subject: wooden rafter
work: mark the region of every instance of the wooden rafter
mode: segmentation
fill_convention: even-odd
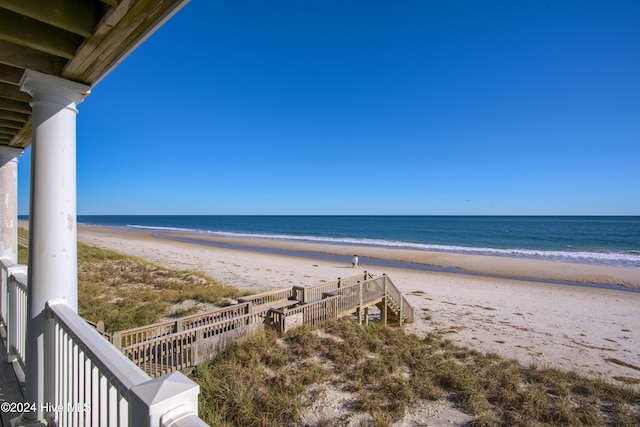
[[[23,69],[14,67],[0,63],[0,82],[5,83],[16,85],[19,85],[20,80],[23,74]]]
[[[41,52],[37,50],[22,46],[2,40],[0,40],[0,63],[24,69],[29,69],[52,75],[59,75],[67,60],[56,56]]]
[[[17,121],[2,119],[0,119],[0,127],[18,130],[22,128],[24,123],[19,122]]]
[[[18,86],[8,84],[0,82],[0,97],[23,102],[31,102],[31,96],[24,92],[20,91]]]
[[[83,37],[75,34],[7,10],[0,9],[0,39],[47,53],[69,59],[73,58],[76,50],[79,45],[84,39]]]
[[[48,0],[44,1],[24,0],[0,0],[0,7],[4,8],[47,24],[85,37],[92,37],[95,26],[100,20],[104,11],[103,6],[100,2],[88,0]]]
[[[29,145],[31,137],[31,98],[20,90],[20,82],[26,69],[39,72],[92,86],[113,69],[151,33],[190,0],[0,0],[0,144],[24,148]]]
[[[4,119],[9,120],[23,124],[27,122],[29,118],[29,114],[19,113],[15,112],[6,110],[0,110],[0,119]]]

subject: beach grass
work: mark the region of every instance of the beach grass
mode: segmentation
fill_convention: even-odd
[[[26,265],[28,261],[28,250],[26,247],[19,244],[18,247],[18,264],[21,264]],[[19,240],[20,242],[20,238],[24,238],[27,242],[28,240],[28,236],[29,234],[27,230],[23,228],[18,228],[18,232]]]
[[[244,294],[235,288],[226,286],[198,272],[161,267],[143,259],[122,254],[109,250],[78,243],[78,312],[84,318],[93,322],[103,321],[107,332],[119,331],[157,322],[163,318],[185,316],[201,309],[215,306],[219,307],[228,305]],[[18,247],[18,262],[25,265],[28,261],[28,250],[22,246]],[[21,227],[18,232],[27,238],[29,232]]]
[[[242,294],[235,288],[222,285],[218,282],[200,273],[187,270],[177,270],[159,266],[140,258],[120,254],[114,251],[98,248],[78,243],[78,272],[79,314],[86,319],[96,322],[102,320],[107,331],[113,332],[157,322],[163,317],[182,317],[208,306],[227,306]],[[191,302],[185,306],[184,301]]]
[[[449,341],[433,336],[422,338],[399,329],[375,324],[364,327],[344,318],[319,331],[306,328],[295,329],[281,339],[269,329],[239,344],[213,360],[194,369],[191,376],[201,387],[201,415],[210,425],[233,426],[297,425],[304,410],[329,389],[337,389],[352,394],[346,411],[363,414],[363,425],[387,426],[400,421],[420,401],[434,401],[446,399],[462,410],[473,416],[473,426],[494,426],[568,425],[577,426],[634,426],[640,423],[640,393],[632,388],[617,386],[602,380],[589,379],[559,370],[522,365],[515,361],[457,346]],[[344,417],[323,420],[324,425],[342,425]]]

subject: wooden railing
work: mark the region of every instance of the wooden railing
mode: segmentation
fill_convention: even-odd
[[[110,342],[114,341],[113,340],[113,334],[106,332],[104,328],[105,328],[104,323],[103,321],[93,322],[85,319],[86,323],[93,327],[97,332]]]
[[[410,323],[414,321],[415,317],[415,311],[414,309],[393,283],[389,277],[385,275],[386,284],[386,291],[388,296],[391,303],[391,308],[395,308],[397,310],[397,314],[401,317],[405,317],[406,321]]]
[[[371,305],[378,304],[388,306],[399,318],[400,324],[413,319],[413,310],[387,276],[373,277],[366,272],[360,275],[308,288],[297,287],[273,290],[239,299],[240,303],[211,312],[113,333],[113,343],[137,366],[153,377],[194,366],[213,357],[239,337],[252,333],[266,324],[274,326],[281,333],[302,325],[317,326],[355,312],[361,321]]]
[[[281,333],[285,333],[290,329],[304,325],[308,325],[312,327],[317,327],[330,321],[338,319],[338,303],[341,296],[333,295],[328,295],[326,298],[286,310],[274,309],[270,309],[268,316],[269,322],[278,329]]]
[[[28,236],[23,235],[19,233],[18,236],[18,246],[28,249],[29,245],[29,240]]]
[[[212,359],[215,355],[226,348],[238,338],[254,332],[264,326],[264,313],[249,313],[217,322],[149,339],[149,340],[135,343],[122,348],[122,353],[137,366],[153,378],[178,370],[184,369]]]
[[[267,306],[272,303],[278,302],[284,300],[292,299],[296,299],[291,288],[286,288],[282,289],[278,289],[257,294],[240,298],[238,300],[239,303],[249,303],[256,307],[263,306]]]
[[[123,348],[162,337],[181,331],[217,323],[225,320],[230,319],[249,313],[251,309],[251,303],[242,303],[224,307],[210,312],[188,316],[174,320],[161,322],[141,327],[115,332],[112,341],[116,347]]]
[[[293,294],[294,298],[304,303],[315,301],[322,299],[323,293],[329,292],[339,288],[355,284],[359,281],[365,281],[370,279],[374,276],[365,271],[362,275],[353,276],[345,279],[340,278],[336,281],[331,282],[311,287],[295,286],[293,288]]]

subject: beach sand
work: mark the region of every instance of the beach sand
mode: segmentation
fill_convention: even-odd
[[[495,257],[300,243],[262,239],[244,239],[172,234],[79,225],[79,241],[133,255],[170,267],[200,271],[224,283],[246,291],[257,291],[300,285],[310,286],[343,278],[367,271],[374,275],[387,274],[417,310],[418,318],[408,329],[420,334],[437,332],[462,345],[516,359],[524,363],[573,370],[593,376],[640,378],[640,371],[611,361],[617,360],[636,367],[640,366],[640,292],[514,279],[504,277],[520,277],[604,283],[640,288],[640,270],[636,269]],[[470,273],[489,274],[493,276],[426,271],[418,269],[367,265],[367,260],[373,258],[395,260],[416,263],[431,263],[444,267],[454,267]],[[166,237],[206,240],[235,247],[221,247],[177,241]],[[360,257],[360,269],[351,269],[351,256],[357,252]],[[266,252],[267,248],[271,250],[290,251],[300,256]],[[334,254],[328,259],[317,259],[327,254]]]
[[[616,377],[640,379],[640,270],[636,269],[495,257],[301,243],[261,239],[248,239],[169,234],[80,225],[78,235],[81,242],[144,258],[158,264],[180,269],[190,269],[202,272],[226,285],[253,292],[297,285],[314,285],[368,272],[374,275],[387,274],[416,309],[417,320],[406,329],[420,335],[437,332],[457,344],[487,353],[491,352],[529,364],[575,371],[591,377],[601,377],[614,382]],[[471,418],[446,402],[422,403],[420,407],[412,409],[402,425],[417,425],[425,419],[432,425],[463,425]],[[324,406],[320,404],[305,418],[340,416],[346,405],[339,405],[340,391],[334,390]],[[609,289],[580,285],[542,282],[537,279],[626,285],[630,290]],[[426,264],[459,269],[458,273],[425,271],[405,263]],[[385,267],[368,264],[374,258],[405,262]],[[360,269],[351,268],[351,257],[357,253],[360,257]],[[176,241],[175,238],[198,239],[199,243]]]

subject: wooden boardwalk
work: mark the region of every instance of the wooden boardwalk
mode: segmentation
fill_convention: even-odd
[[[155,377],[194,366],[211,359],[241,337],[249,335],[266,326],[274,327],[281,333],[305,325],[317,327],[341,317],[355,315],[359,323],[368,323],[370,307],[377,306],[380,311],[380,319],[384,322],[393,321],[401,325],[414,320],[414,310],[387,276],[373,277],[365,272],[364,274],[313,287],[294,287],[275,290],[238,299],[237,304],[206,313],[184,317],[170,322],[164,322],[104,335],[130,359],[150,376]]]

